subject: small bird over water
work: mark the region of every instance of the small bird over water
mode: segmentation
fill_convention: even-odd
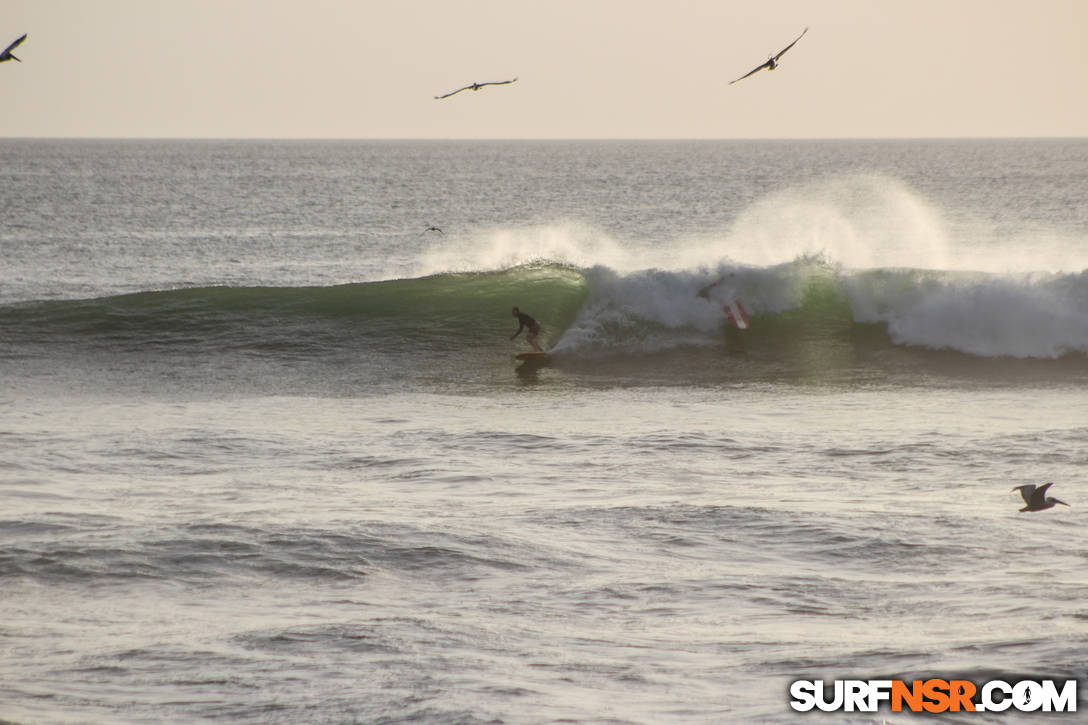
[[[779,65],[778,61],[787,51],[807,33],[808,28],[806,27],[799,37],[776,54],[770,57],[766,62],[755,68],[746,74],[730,82],[732,84],[750,76],[763,69],[772,70],[776,69]]]
[[[1016,487],[1010,490],[1015,491],[1019,490],[1027,506],[1019,510],[1021,512],[1028,512],[1039,511],[1051,508],[1058,504],[1069,506],[1069,504],[1055,498],[1046,496],[1047,489],[1054,484],[1049,482],[1037,487],[1035,484],[1027,484]]]
[[[27,38],[27,34],[24,34],[13,42],[0,53],[0,62],[11,60],[22,62],[20,59],[13,55],[11,51],[23,42]]]
[[[513,83],[518,80],[517,77],[510,80],[495,82],[474,83],[450,92],[443,95],[434,97],[436,100],[450,97],[462,91],[472,89],[470,90],[477,91],[484,86],[493,85],[504,85]]]

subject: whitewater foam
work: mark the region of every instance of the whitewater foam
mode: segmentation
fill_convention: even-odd
[[[1056,358],[1070,352],[1088,352],[1088,278],[1085,274],[1000,276],[980,273],[960,275],[950,273],[930,274],[907,270],[890,270],[880,273],[843,278],[843,287],[851,302],[856,322],[885,322],[890,338],[897,344],[954,350],[984,357]]]
[[[813,278],[828,277],[830,268],[819,260],[799,259],[786,264],[764,268],[725,264],[712,269],[677,271],[654,269],[625,274],[600,265],[585,272],[590,293],[573,324],[566,330],[555,346],[556,352],[576,352],[580,354],[651,353],[678,347],[720,345],[725,316],[722,304],[734,299],[741,299],[749,315],[774,314],[801,307],[806,288]]]

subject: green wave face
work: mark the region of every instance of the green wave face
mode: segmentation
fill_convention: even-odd
[[[24,303],[0,308],[0,323],[13,358],[49,355],[49,349],[116,354],[151,352],[165,360],[196,354],[208,358],[227,353],[273,361],[278,365],[319,364],[347,369],[358,366],[381,378],[410,366],[443,365],[449,370],[494,370],[510,364],[513,353],[529,349],[524,339],[509,340],[518,326],[510,311],[515,305],[542,322],[541,341],[569,366],[597,374],[620,361],[621,371],[634,366],[636,382],[651,368],[655,380],[717,380],[730,375],[814,378],[850,375],[856,370],[952,369],[973,374],[979,360],[1065,360],[1061,367],[1081,369],[1088,346],[1088,279],[1084,274],[1032,278],[906,269],[846,271],[818,259],[803,258],[771,267],[722,266],[715,270],[618,272],[605,266],[582,269],[558,264],[536,264],[495,271],[460,273],[324,287],[213,287],[147,292],[88,300]],[[752,323],[748,330],[735,330],[725,319],[723,303],[740,299]],[[711,281],[716,283],[708,296],[699,294]]]
[[[510,310],[515,304],[542,322],[546,337],[557,335],[573,320],[586,296],[586,280],[578,270],[556,265],[541,265],[494,272],[435,275],[421,278],[307,288],[215,287],[146,292],[99,299],[21,304],[0,309],[0,319],[12,341],[133,346],[203,345],[268,348],[276,345],[355,346],[364,344],[376,349],[499,346],[517,327]]]

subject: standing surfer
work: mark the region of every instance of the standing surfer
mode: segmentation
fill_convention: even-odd
[[[517,331],[511,336],[511,340],[515,339],[522,331],[523,329],[528,328],[526,335],[526,339],[537,352],[544,353],[543,349],[537,343],[536,338],[540,331],[540,325],[534,318],[527,314],[521,312],[517,306],[512,307],[512,316],[518,319],[519,327]]]

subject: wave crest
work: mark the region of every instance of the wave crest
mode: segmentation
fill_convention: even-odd
[[[324,287],[288,288],[200,288],[141,293],[90,300],[29,303],[0,307],[0,320],[11,343],[97,345],[115,349],[193,347],[256,349],[268,354],[314,354],[330,350],[441,352],[468,356],[509,351],[508,335],[514,328],[509,309],[515,304],[543,322],[544,336],[557,353],[585,357],[652,354],[673,349],[730,345],[722,304],[739,298],[753,323],[742,339],[775,346],[799,339],[870,337],[872,328],[883,330],[888,343],[904,347],[952,350],[979,357],[1056,358],[1070,353],[1088,354],[1088,273],[1013,275],[894,268],[854,271],[817,257],[801,257],[789,262],[763,267],[728,263],[692,270],[643,269],[624,273],[605,264],[583,269],[557,264],[528,265],[494,272],[462,273]],[[698,292],[715,281],[705,298]]]
[[[1088,273],[1013,276],[885,270],[858,274],[844,279],[844,286],[857,322],[883,322],[895,344],[957,351],[983,357],[1056,358],[1071,352],[1088,353]]]

